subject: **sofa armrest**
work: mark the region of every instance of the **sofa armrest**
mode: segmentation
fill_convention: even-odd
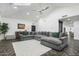
[[[25,35],[21,34],[18,35],[21,37],[25,37]]]
[[[61,40],[67,39],[67,37],[65,36],[63,37],[58,38]]]
[[[64,36],[64,37],[59,38],[62,42],[62,44],[67,43],[68,43],[68,37]]]

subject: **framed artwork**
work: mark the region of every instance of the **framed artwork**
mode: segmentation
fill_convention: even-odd
[[[19,29],[25,29],[25,24],[21,24],[19,23],[17,27]]]

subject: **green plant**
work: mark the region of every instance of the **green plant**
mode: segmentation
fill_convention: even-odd
[[[5,35],[8,31],[9,27],[8,29],[8,23],[0,23],[0,30],[1,34],[4,34],[4,38],[6,41],[6,36]]]
[[[0,35],[1,33],[1,22],[0,24]]]

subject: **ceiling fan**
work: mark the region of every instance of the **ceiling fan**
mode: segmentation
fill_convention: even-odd
[[[41,10],[31,10],[33,11],[40,12],[38,13],[43,14],[43,11],[45,11],[49,9],[49,6],[46,7]]]

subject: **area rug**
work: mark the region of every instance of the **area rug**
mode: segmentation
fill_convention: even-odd
[[[14,51],[15,49],[16,56],[38,56],[42,55],[47,52],[51,50],[51,49],[45,46],[40,44],[40,41],[35,40],[33,39],[34,40],[29,40],[16,42],[11,43],[13,44]]]

